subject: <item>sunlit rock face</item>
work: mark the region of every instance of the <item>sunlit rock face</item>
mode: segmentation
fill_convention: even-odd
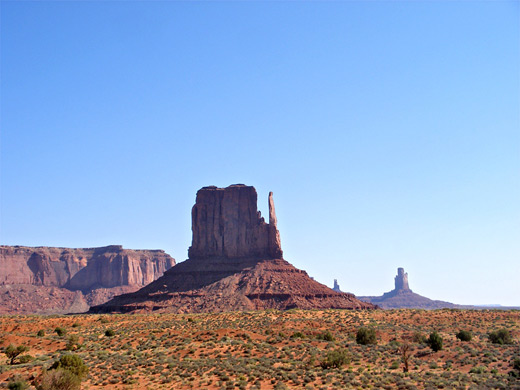
[[[167,270],[176,264],[174,259],[162,250],[127,250],[117,244],[105,247],[91,248],[27,247],[23,246],[0,246],[0,313],[11,313],[15,314],[84,312],[92,305],[100,304],[119,294],[135,291],[159,278]]]
[[[254,187],[237,184],[225,188],[205,187],[197,192],[196,202],[192,209],[192,244],[188,251],[189,259],[215,257],[231,259],[242,258],[282,258],[283,254],[281,248],[280,237],[276,224],[276,217],[272,193],[269,194],[269,223],[266,223],[257,208],[257,194]]]

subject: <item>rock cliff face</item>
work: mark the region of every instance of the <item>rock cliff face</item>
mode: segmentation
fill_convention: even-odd
[[[296,268],[283,259],[272,192],[268,195],[269,223],[265,222],[257,209],[257,193],[253,186],[233,185],[226,188],[205,187],[197,192],[196,202],[192,210],[192,244],[188,252],[189,258],[166,272],[163,277],[134,293],[119,296],[102,305],[91,308],[90,312],[96,313],[113,312],[210,312],[217,311],[302,308],[307,309],[341,308],[354,309],[374,308],[373,305],[359,301],[353,294],[339,293],[311,279],[306,272]]]
[[[242,185],[233,185],[226,188],[205,187],[197,192],[196,202],[192,209],[192,229],[193,235],[192,244],[188,252],[189,258],[195,259],[200,258],[219,257],[228,259],[247,258],[278,258],[282,256],[280,237],[276,225],[276,217],[271,192],[269,196],[269,225],[265,222],[257,208],[257,194],[255,188]]]
[[[362,296],[358,299],[375,304],[385,309],[406,308],[429,309],[452,308],[463,307],[452,303],[430,299],[415,293],[409,288],[408,279],[408,274],[404,272],[404,268],[398,268],[398,273],[394,280],[395,280],[395,289],[380,296]]]
[[[161,250],[130,250],[115,245],[106,247],[80,249],[45,247],[0,246],[0,313],[57,313],[86,311],[90,305],[103,303],[115,295],[134,291],[154,281],[175,264],[175,260]]]

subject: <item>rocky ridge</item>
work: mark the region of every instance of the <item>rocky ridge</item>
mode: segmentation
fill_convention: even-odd
[[[243,310],[276,309],[284,310],[293,308],[312,309],[338,308],[349,309],[362,309],[375,308],[371,304],[359,301],[353,294],[335,292],[326,286],[311,279],[305,271],[299,270],[283,259],[283,255],[272,193],[268,196],[269,214],[268,224],[257,209],[257,194],[254,187],[239,184],[223,188],[205,187],[198,191],[192,211],[192,244],[188,252],[189,258],[166,272],[161,278],[136,292],[119,296],[104,304],[90,308],[91,313],[126,312],[209,312]]]
[[[68,248],[12,246],[0,246],[0,314],[55,314],[87,311],[91,305],[97,305],[107,301],[116,295],[135,291],[155,280],[175,264],[175,259],[161,250],[129,250],[117,245],[94,248]]]

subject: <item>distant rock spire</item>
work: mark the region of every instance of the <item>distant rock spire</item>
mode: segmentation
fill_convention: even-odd
[[[339,285],[336,278],[335,280],[334,278],[334,285],[333,290],[337,292],[341,292],[340,286]]]
[[[404,272],[404,268],[398,268],[398,273],[396,277],[395,278],[395,289],[396,291],[403,290],[410,290],[408,282],[408,274]]]

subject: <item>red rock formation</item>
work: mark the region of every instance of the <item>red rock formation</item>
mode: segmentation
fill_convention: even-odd
[[[147,311],[170,312],[209,312],[216,311],[301,308],[305,309],[326,308],[359,309],[374,308],[374,306],[360,301],[351,294],[336,292],[310,278],[305,271],[297,269],[283,259],[272,193],[269,194],[269,224],[265,223],[257,209],[257,194],[255,188],[242,185],[235,185],[225,188],[205,187],[198,191],[192,213],[193,240],[189,252],[189,259],[175,266],[156,281],[134,293],[119,296],[102,305],[91,308],[90,312],[128,312]]]
[[[225,188],[205,187],[197,192],[196,202],[192,209],[192,229],[193,235],[192,244],[188,252],[189,258],[197,258],[220,257],[229,259],[244,258],[274,258],[281,257],[280,237],[276,227],[276,217],[271,193],[269,199],[269,225],[265,222],[257,208],[257,194],[254,187],[237,184]]]
[[[46,247],[0,246],[0,313],[32,313],[43,312],[48,313],[79,312],[88,310],[89,305],[101,304],[115,295],[134,291],[155,280],[175,264],[175,260],[161,250],[127,250],[119,246],[114,245],[109,247],[77,249]]]

